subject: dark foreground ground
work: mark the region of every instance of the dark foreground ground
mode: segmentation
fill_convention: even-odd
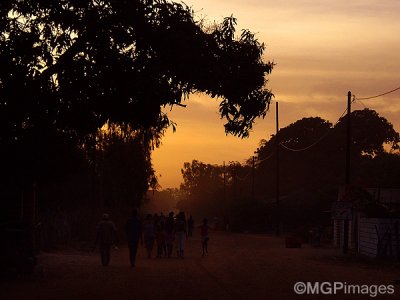
[[[161,299],[174,299],[178,300],[195,299],[375,299],[367,295],[344,295],[340,292],[336,295],[296,295],[293,288],[296,282],[340,282],[348,284],[371,285],[394,285],[395,294],[375,297],[377,299],[400,299],[400,285],[395,283],[400,277],[400,266],[392,263],[372,261],[358,258],[341,256],[337,249],[306,246],[300,249],[285,249],[284,240],[269,236],[236,234],[212,232],[209,248],[209,254],[202,258],[200,240],[198,236],[189,239],[186,244],[186,259],[173,258],[169,259],[146,259],[143,247],[139,249],[137,267],[133,269],[128,266],[128,250],[124,247],[113,251],[111,265],[107,267],[101,267],[97,253],[71,252],[44,253],[39,256],[39,266],[35,274],[30,278],[24,278],[0,283],[0,299]]]

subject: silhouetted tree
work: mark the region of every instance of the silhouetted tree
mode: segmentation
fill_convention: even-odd
[[[223,228],[226,221],[231,229],[237,231],[249,230],[254,231],[265,231],[267,220],[267,209],[266,204],[252,198],[251,184],[252,170],[251,165],[232,162],[224,166],[208,164],[195,160],[190,163],[185,163],[182,172],[184,181],[181,185],[180,189],[181,193],[181,199],[177,205],[178,208],[189,212],[198,218],[217,216],[219,220],[219,228]]]
[[[281,192],[285,194],[312,186],[316,187],[320,185],[322,181],[329,180],[336,175],[335,171],[331,168],[329,156],[333,151],[334,154],[337,149],[327,147],[326,141],[331,133],[331,123],[318,117],[304,118],[293,123],[286,127],[281,129],[279,133],[280,147],[280,166]],[[276,179],[275,173],[276,159],[276,137],[274,134],[269,140],[264,142],[257,151],[260,163],[257,169],[257,178],[258,195],[269,195],[266,197],[274,197],[275,193]],[[303,151],[292,151],[287,149],[298,150],[308,149]],[[325,179],[328,174],[330,179]]]
[[[115,123],[127,122],[134,129],[154,127],[161,123],[169,123],[167,116],[161,113],[161,106],[181,104],[183,98],[194,92],[204,92],[212,96],[221,98],[220,109],[221,117],[226,118],[225,131],[241,136],[247,136],[255,118],[265,115],[272,93],[264,88],[265,80],[264,75],[271,72],[273,64],[262,62],[264,46],[257,41],[252,33],[246,30],[236,39],[235,34],[236,21],[233,17],[227,18],[220,24],[206,28],[200,22],[195,20],[191,9],[185,5],[162,0],[48,1],[15,1],[2,1],[0,9],[0,104],[1,140],[17,138],[26,128],[37,126],[45,128],[50,126],[79,137],[95,132],[107,121]]]
[[[180,198],[180,190],[176,188],[168,188],[161,190],[152,190],[147,192],[146,199],[141,209],[145,212],[154,213],[161,213],[161,212],[165,215],[171,211],[175,211],[176,205]]]
[[[143,141],[143,135],[137,132],[133,131],[128,127],[123,127],[112,124],[108,124],[98,131],[97,138],[96,159],[95,164],[98,194],[103,206],[109,209],[121,208],[124,209],[132,207],[136,207],[140,205],[144,195],[149,188],[157,189],[157,180],[151,162],[150,151],[148,143]]]
[[[400,178],[399,174],[400,170],[400,153],[389,153],[385,152],[371,158],[365,159],[360,163],[358,168],[354,170],[354,176],[356,179],[356,184],[362,187],[394,188],[400,188]]]
[[[180,187],[182,199],[178,202],[177,206],[178,208],[186,211],[195,212],[194,214],[201,217],[207,216],[214,216],[222,214],[223,204],[223,167],[216,165],[206,164],[197,160],[193,160],[191,163],[185,162],[182,170],[183,182]]]
[[[21,177],[25,185],[40,180],[41,174],[52,180],[52,170],[43,168],[39,156],[26,154],[38,142],[45,153],[52,147],[51,137],[55,135],[67,140],[66,144],[77,148],[71,152],[85,150],[89,155],[89,162],[95,167],[96,132],[107,122],[130,128],[143,136],[143,149],[148,150],[148,145],[158,143],[164,129],[173,124],[160,109],[166,106],[180,105],[191,93],[202,92],[220,99],[220,116],[226,119],[225,132],[243,137],[247,136],[255,119],[266,114],[272,94],[265,86],[265,75],[272,71],[273,63],[263,61],[264,47],[248,29],[235,36],[236,18],[225,18],[222,23],[205,26],[202,21],[197,21],[192,10],[187,5],[161,0],[89,0],[29,1],[7,0],[0,2],[0,146],[4,151],[1,160],[7,178],[11,172]],[[66,169],[61,168],[63,154],[54,159],[45,157],[61,175]],[[21,169],[15,169],[13,165],[22,158]],[[16,187],[12,193],[18,193],[21,187]],[[7,189],[7,183],[2,188]]]
[[[346,117],[341,118],[335,126],[317,116],[316,118],[304,118],[280,130],[281,170],[282,189],[285,193],[289,193],[312,187],[319,188],[326,185],[337,186],[344,183],[344,176],[346,136]],[[352,138],[351,151],[353,182],[357,182],[358,169],[363,161],[384,153],[384,144],[388,145],[393,149],[399,149],[399,135],[394,129],[392,124],[372,110],[365,109],[353,111],[351,115],[351,134]],[[269,159],[260,164],[259,170],[265,177],[270,179],[271,187],[266,188],[265,182],[258,185],[265,190],[269,189],[271,197],[274,193],[275,179],[274,171],[276,159],[274,153],[276,146],[276,137],[272,136],[270,140],[264,143],[258,151],[259,160]]]
[[[344,184],[346,133],[346,120],[344,116],[333,127],[331,123],[320,118],[304,118],[280,130],[280,181],[282,218],[294,228],[296,224],[317,223],[330,218],[322,212],[329,210],[331,203],[337,199],[338,187]],[[365,187],[400,187],[396,174],[400,171],[398,163],[398,155],[385,152],[385,147],[394,150],[399,148],[399,135],[394,129],[392,124],[372,110],[365,109],[353,111],[351,115],[351,131],[352,135],[351,152],[351,183],[356,186]],[[276,181],[275,171],[276,155],[276,137],[272,136],[270,140],[264,141],[258,150],[258,157],[261,162],[257,170],[257,194],[274,204]]]
[[[364,109],[362,110],[356,110],[351,113],[351,134],[352,138],[351,149],[354,154],[359,156],[362,155],[367,155],[372,157],[384,153],[384,146],[387,145],[394,150],[398,150],[400,141],[399,133],[395,131],[392,124],[386,119],[380,116],[376,111],[368,109]],[[334,138],[332,140],[343,148],[345,144],[346,124],[346,118],[344,115],[335,127]]]

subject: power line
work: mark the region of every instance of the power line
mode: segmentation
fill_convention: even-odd
[[[361,104],[364,108],[368,109],[368,108],[361,100],[357,99],[355,99],[355,101]]]
[[[301,152],[309,149],[316,145],[330,133],[330,130],[328,130],[325,134],[320,137],[319,139],[312,144],[306,147],[298,149],[294,149],[287,146],[282,143],[280,143],[280,147],[281,146],[285,149],[294,152]]]
[[[340,120],[347,112],[347,107],[342,114],[337,120],[333,126],[328,129],[320,138],[313,143],[308,146],[302,148],[296,149],[289,147],[282,143],[280,143],[280,147],[281,146],[285,149],[294,152],[300,152],[305,151],[311,148],[316,145],[320,142],[327,136],[330,134],[332,128],[338,124]],[[355,100],[356,99],[353,99],[353,103]]]
[[[314,142],[308,146],[302,148],[296,149],[289,147],[282,143],[278,144],[283,147],[285,149],[294,152],[300,152],[305,151],[313,147],[323,140],[326,136],[328,136],[331,131],[330,129],[331,129],[338,124],[341,119],[347,112],[347,107],[342,114],[331,128],[328,129],[326,133],[325,133],[318,139]],[[360,98],[353,96],[352,102],[358,101],[361,104],[366,108],[368,107],[360,100],[366,100],[380,97],[394,92],[400,90],[400,87],[388,91],[374,96],[366,97],[360,97]],[[270,155],[270,156],[260,161],[261,162],[270,158],[273,155]]]
[[[270,155],[265,158],[257,160],[257,165],[258,165],[265,161],[270,159],[275,153],[275,151],[273,151]]]
[[[398,90],[400,90],[400,87],[398,87],[394,89],[374,96],[366,97],[354,98],[357,100],[366,100],[380,97],[394,92]]]

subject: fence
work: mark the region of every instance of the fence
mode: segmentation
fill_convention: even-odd
[[[400,219],[380,218],[369,218],[361,217],[359,219],[358,242],[358,251],[362,254],[372,257],[394,257],[400,259],[400,242],[399,231]]]

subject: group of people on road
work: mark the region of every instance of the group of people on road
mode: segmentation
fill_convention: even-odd
[[[193,237],[194,221],[191,215],[187,220],[184,212],[180,212],[176,215],[171,211],[166,217],[163,213],[159,214],[147,214],[143,222],[139,218],[137,210],[134,209],[125,226],[129,250],[129,258],[131,267],[135,267],[136,256],[139,243],[145,247],[147,252],[147,258],[151,258],[154,247],[156,245],[157,258],[171,258],[175,244],[178,259],[184,257],[185,242],[189,237]],[[115,224],[110,219],[109,214],[104,214],[97,227],[96,243],[99,247],[102,265],[107,266],[110,261],[110,251],[113,245],[117,244],[117,233]],[[199,226],[202,245],[202,255],[208,252],[209,228],[207,219],[203,219],[203,224]]]

